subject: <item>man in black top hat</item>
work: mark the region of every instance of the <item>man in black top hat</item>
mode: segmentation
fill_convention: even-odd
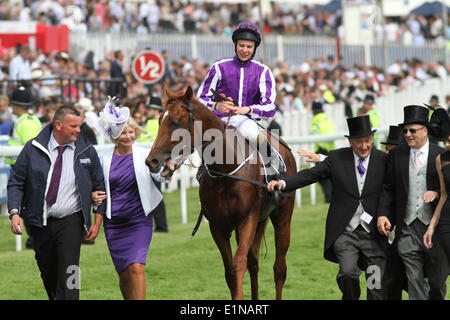
[[[342,299],[360,299],[360,287],[359,278],[363,269],[367,276],[367,299],[385,299],[384,275],[386,262],[386,257],[384,252],[385,238],[378,234],[374,217],[376,213],[385,170],[386,158],[386,153],[373,148],[373,136],[376,131],[371,128],[369,115],[346,119],[349,130],[348,140],[351,146],[330,151],[328,157],[314,167],[306,169],[288,177],[284,180],[272,181],[268,184],[268,190],[273,191],[275,187],[289,192],[327,178],[331,180],[333,191],[327,218],[324,249],[324,255],[325,259],[339,264],[339,272],[337,276],[337,282],[342,294]]]
[[[439,181],[436,169],[436,156],[446,150],[428,141],[428,120],[429,112],[428,108],[416,105],[409,105],[404,107],[404,122],[400,124],[406,143],[398,146],[390,151],[387,158],[386,174],[377,212],[377,226],[381,234],[388,235],[395,224],[396,227],[396,235],[394,243],[404,264],[408,281],[408,292],[410,300],[444,299],[446,292],[446,282],[448,271],[448,265],[438,239],[433,239],[433,248],[427,249],[424,245],[422,240],[432,217],[439,195]]]
[[[390,150],[398,145],[402,142],[401,128],[398,126],[392,126],[392,124],[389,128],[389,131],[387,139],[385,142],[379,142],[384,145],[385,145],[385,149],[388,154]]]
[[[389,235],[386,250],[387,257],[386,274],[386,300],[402,300],[402,290],[407,291],[407,282],[405,272],[405,268],[398,254],[397,248],[393,244],[395,237],[395,228]],[[402,143],[404,143],[400,127],[391,125],[389,129],[387,140],[380,143],[385,145],[385,149],[386,153],[389,153],[391,149],[395,148]]]

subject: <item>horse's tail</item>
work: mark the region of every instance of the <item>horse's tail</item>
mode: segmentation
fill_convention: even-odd
[[[195,226],[192,232],[191,237],[195,237],[194,236],[198,230],[199,227],[201,223],[203,215],[204,215],[203,213],[203,209],[201,209]]]

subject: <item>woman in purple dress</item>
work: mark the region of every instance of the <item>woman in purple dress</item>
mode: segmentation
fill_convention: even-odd
[[[119,108],[115,106],[114,101],[109,101],[100,115],[105,129],[115,146],[103,151],[99,155],[105,179],[106,194],[99,192],[93,193],[93,201],[97,206],[106,198],[106,216],[104,220],[104,229],[108,247],[116,270],[119,275],[119,285],[124,299],[145,299],[146,291],[145,266],[147,254],[152,237],[153,222],[151,213],[161,201],[163,196],[153,183],[152,176],[158,180],[164,182],[160,175],[151,175],[145,164],[145,160],[150,150],[132,145],[143,131],[129,115],[128,107]]]

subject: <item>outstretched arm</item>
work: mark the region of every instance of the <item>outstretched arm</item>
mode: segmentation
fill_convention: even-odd
[[[301,156],[306,158],[306,162],[315,163],[322,161],[326,158],[326,156],[303,149],[299,150],[296,152]]]
[[[424,245],[428,248],[432,248],[432,239],[434,232],[435,228],[439,221],[442,209],[447,197],[444,178],[442,172],[440,156],[439,154],[436,158],[436,167],[439,178],[440,184],[441,197],[440,198],[437,205],[432,218],[426,232],[423,237]]]

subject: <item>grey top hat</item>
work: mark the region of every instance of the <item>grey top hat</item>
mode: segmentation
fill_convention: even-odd
[[[377,130],[372,130],[370,122],[370,117],[367,115],[363,115],[365,116],[360,116],[352,118],[348,118],[347,121],[349,131],[349,135],[345,135],[345,137],[350,138],[360,138],[369,136],[374,134]]]

